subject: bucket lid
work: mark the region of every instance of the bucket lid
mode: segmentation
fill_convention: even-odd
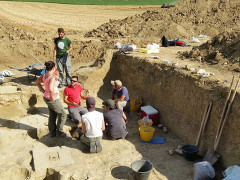
[[[152,107],[153,106],[147,105],[149,106],[145,106],[141,107],[142,112],[143,111],[147,114],[156,114],[159,112],[157,110]]]

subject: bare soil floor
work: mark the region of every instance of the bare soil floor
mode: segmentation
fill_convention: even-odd
[[[10,78],[5,78],[0,88],[0,154],[1,158],[0,179],[45,179],[57,179],[58,173],[68,172],[69,177],[74,180],[90,179],[92,180],[135,179],[131,169],[131,162],[141,158],[147,158],[153,165],[153,169],[150,175],[149,180],[188,180],[193,179],[193,162],[188,162],[181,156],[177,154],[170,156],[167,151],[184,143],[170,132],[164,133],[156,127],[155,136],[165,137],[165,144],[144,144],[139,142],[138,121],[141,117],[135,112],[129,112],[127,126],[129,134],[125,140],[111,141],[103,139],[102,143],[103,151],[98,154],[89,154],[86,146],[70,134],[75,126],[68,119],[65,130],[70,132],[67,138],[50,138],[47,134],[47,121],[48,113],[47,108],[42,99],[42,95],[34,84],[33,76],[27,77],[26,73],[10,69],[9,67],[24,68],[33,63],[39,63],[28,54],[31,52],[42,61],[52,59],[53,44],[52,40],[56,35],[57,27],[63,27],[67,35],[73,42],[73,51],[72,55],[73,73],[78,74],[83,79],[96,70],[90,66],[101,54],[101,44],[105,42],[95,38],[85,38],[84,34],[99,26],[112,20],[122,19],[136,14],[140,14],[148,10],[157,10],[161,7],[135,6],[93,6],[63,5],[46,3],[0,2],[0,31],[2,35],[0,39],[1,45],[0,70],[11,70],[15,75]],[[193,46],[184,48],[170,48],[166,51],[162,50],[161,58],[174,60],[180,64],[184,62],[177,57],[177,51],[190,51]],[[101,97],[97,97],[98,89],[92,89],[89,93],[97,99],[97,110],[102,111],[102,100],[110,97],[111,84],[105,84],[106,90]],[[219,79],[230,79],[231,73],[226,78],[222,73],[214,72],[214,68],[209,71],[216,73]],[[188,63],[192,67],[207,67],[193,61]],[[90,81],[99,83],[103,80],[96,78]],[[143,55],[137,52],[141,56],[151,59],[151,55]],[[85,42],[89,50],[84,49]],[[189,41],[189,45],[197,45]],[[201,41],[206,42],[207,38]],[[82,68],[84,66],[89,68]]]

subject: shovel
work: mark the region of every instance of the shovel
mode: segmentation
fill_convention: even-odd
[[[45,67],[46,67],[43,63],[29,52],[30,55],[42,65]],[[61,78],[59,78],[54,74],[52,74],[56,77],[54,78],[58,78],[57,79],[61,84],[62,82],[63,81],[59,79]]]
[[[232,82],[230,86],[230,90],[225,104],[221,119],[220,118],[220,123],[218,129],[216,137],[214,144],[214,149],[212,150],[208,150],[203,159],[203,161],[207,161],[212,165],[214,165],[219,158],[220,156],[217,152],[216,154],[216,149],[217,149],[222,132],[226,121],[231,107],[233,101],[238,87],[239,81],[239,79],[237,82],[232,96],[228,104],[228,100],[229,100],[231,93],[231,89],[233,82],[234,78],[233,76]]]
[[[200,140],[204,131],[206,124],[208,120],[209,116],[212,106],[212,102],[210,102],[206,107],[203,118],[201,124],[197,139],[196,146],[199,146],[200,142]]]

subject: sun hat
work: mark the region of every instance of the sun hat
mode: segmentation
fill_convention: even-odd
[[[111,83],[113,85],[119,88],[123,87],[122,86],[122,82],[119,80],[114,80],[116,81],[112,80]]]

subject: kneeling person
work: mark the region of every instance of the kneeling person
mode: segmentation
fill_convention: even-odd
[[[125,138],[125,137],[127,134],[128,133],[126,129],[126,122],[125,124],[126,119],[127,119],[125,114],[122,110],[118,109],[115,108],[115,103],[113,100],[109,99],[101,103],[106,106],[105,107],[107,112],[105,113],[104,114],[104,119],[106,123],[106,135],[111,139],[120,139]]]
[[[92,97],[88,97],[86,100],[87,110],[88,108],[88,113],[84,114],[82,117],[82,132],[83,134],[80,139],[81,139],[82,142],[90,147],[90,152],[93,153],[97,153],[101,151],[102,149],[102,145],[101,147],[100,140],[102,139],[103,133],[102,131],[105,130],[105,125],[103,115],[104,114],[95,110],[95,99]]]
[[[71,79],[71,84],[67,87],[64,90],[64,102],[68,105],[68,109],[70,117],[71,117],[76,124],[79,124],[81,121],[81,116],[86,113],[88,112],[87,109],[82,106],[79,98],[81,98],[84,100],[86,100],[87,97],[84,96],[82,92],[82,88],[80,84],[78,84],[78,77],[76,76],[72,76]]]

